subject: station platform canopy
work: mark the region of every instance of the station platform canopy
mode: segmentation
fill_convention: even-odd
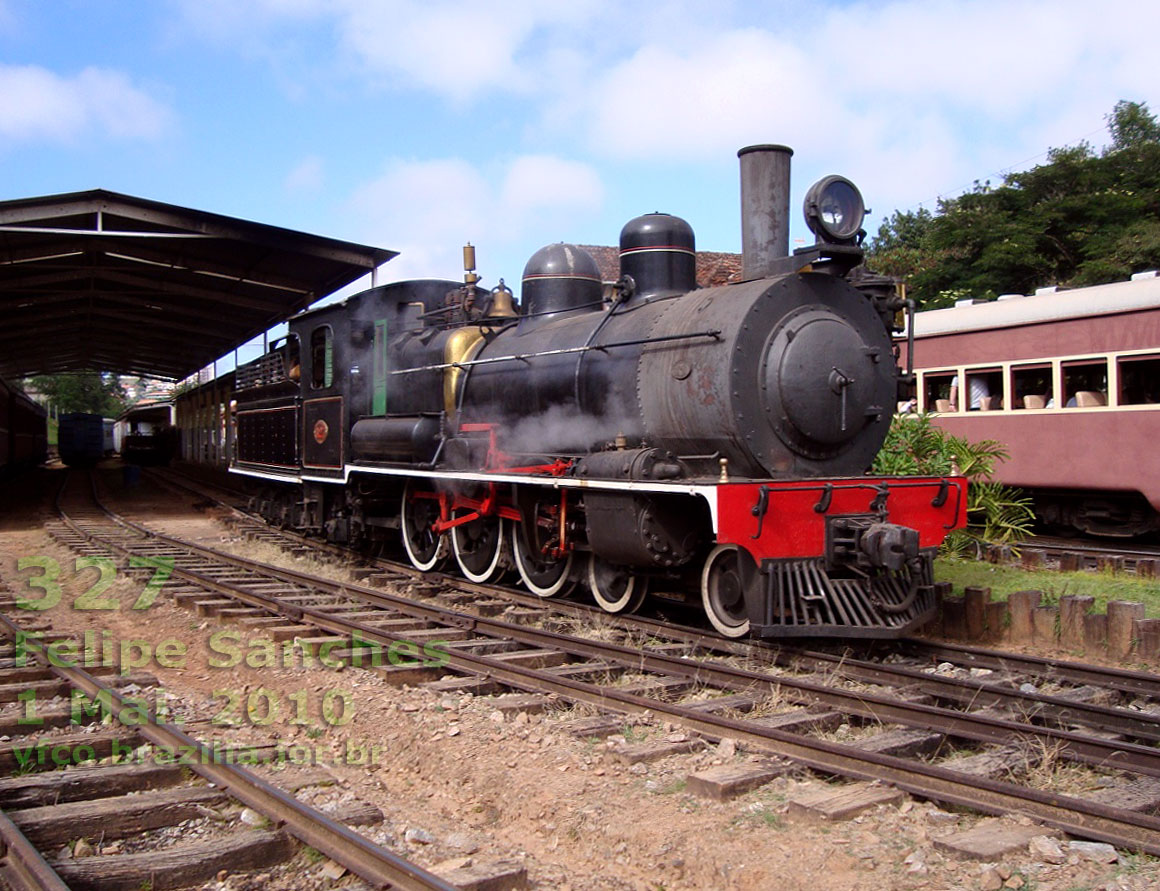
[[[92,369],[173,379],[186,377],[298,311],[354,281],[395,256],[395,252],[101,190],[0,202],[0,378]]]

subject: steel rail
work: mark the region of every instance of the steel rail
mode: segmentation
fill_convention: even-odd
[[[890,685],[909,684],[920,691],[970,707],[1006,706],[1019,710],[1029,720],[1043,727],[1049,720],[1059,724],[1070,723],[1155,742],[1160,740],[1160,716],[1071,700],[1067,698],[1004,688],[978,680],[938,677],[912,668],[882,665],[841,656],[786,647],[787,655],[781,655],[781,648],[759,641],[739,642],[706,635],[695,629],[642,618],[606,617],[617,628],[634,631],[645,625],[652,634],[682,641],[698,648],[764,660],[777,665],[828,671],[847,680]],[[1120,758],[1122,765],[1141,773],[1157,774],[1153,750],[1147,747],[1131,749],[1111,741],[1090,747],[1083,738],[1071,749],[1080,760],[1103,766],[1109,758]],[[482,585],[447,575],[448,585],[467,592],[489,594],[500,591],[511,600],[543,608],[542,600],[497,586]],[[552,608],[578,617],[600,612],[579,604],[552,603]],[[405,565],[379,559],[402,576],[430,577]],[[1095,682],[1102,668],[1075,664],[1073,668],[1087,680]],[[1143,680],[1138,673],[1111,670],[1116,677],[1125,676]],[[320,544],[296,534],[288,536],[316,548]],[[1003,737],[967,735],[973,739],[995,742]],[[943,725],[937,729],[956,734],[957,725]],[[327,544],[327,552],[344,553],[343,549]],[[1069,732],[1066,739],[1077,739]]]
[[[866,692],[853,692],[803,680],[783,677],[591,640],[424,604],[364,586],[338,582],[254,561],[159,533],[121,517],[118,522],[139,534],[146,534],[173,547],[200,554],[236,567],[337,596],[357,595],[360,599],[410,616],[536,647],[548,647],[582,659],[614,659],[627,667],[679,677],[728,689],[760,691],[767,695],[784,695],[787,688],[808,699],[866,719],[936,730],[950,736],[983,742],[1003,743],[1035,736],[1048,745],[1059,746],[1061,756],[1099,767],[1112,767],[1160,777],[1160,750],[1149,746],[1073,734],[1060,730],[997,717],[983,716]],[[370,641],[383,632],[372,625],[343,619],[319,608],[281,603],[278,598],[231,585],[175,565],[173,574],[213,591],[300,622],[308,617],[312,624],[335,633],[357,635]],[[450,652],[450,664],[474,674],[487,674],[502,661],[482,656]],[[405,633],[386,638],[387,645],[407,641]]]
[[[972,692],[948,692],[947,698],[977,702],[983,694],[1001,697],[1005,704],[1020,706],[1040,702],[1068,710],[1068,717],[1093,727],[1150,738],[1160,725],[1160,717],[1141,713],[1123,719],[1132,723],[1105,723],[1120,721],[1117,710],[1041,694],[1002,689],[981,680],[935,677],[909,667],[882,665],[844,655],[837,656],[819,651],[801,649],[798,645],[754,640],[738,641],[707,633],[696,627],[671,624],[639,616],[612,616],[595,607],[559,600],[547,601],[504,586],[477,584],[456,576],[420,571],[405,563],[374,557],[375,566],[409,577],[440,581],[463,592],[493,595],[498,593],[526,606],[552,610],[577,617],[596,615],[625,631],[648,629],[652,634],[678,640],[703,649],[768,660],[784,666],[796,660],[816,668],[833,667],[852,680],[879,683],[890,676],[922,682],[927,691],[942,695],[931,687],[936,684],[949,691],[956,687]],[[1160,699],[1160,675],[1004,652],[964,645],[907,638],[890,643],[923,650],[945,661],[966,661],[977,667],[1025,672],[1073,683],[1108,687],[1127,693]],[[349,549],[312,539],[289,530],[273,530],[276,534],[339,557],[354,553]],[[266,529],[270,526],[233,506],[215,499],[242,519]],[[164,481],[205,497],[216,497],[185,483],[162,477]]]
[[[1113,687],[1123,692],[1160,699],[1160,675],[1132,671],[974,647],[947,642],[937,642],[914,638],[903,638],[897,643],[913,651],[919,651],[944,661],[955,661],[981,667],[1030,672],[1039,675],[1075,683]]]
[[[895,686],[909,685],[922,692],[969,706],[982,707],[1001,705],[1017,709],[1034,719],[1048,718],[1160,743],[1160,715],[1075,701],[1062,694],[1028,693],[975,678],[950,678],[931,674],[910,666],[881,664],[844,654],[835,654],[803,649],[791,644],[774,644],[764,641],[738,641],[713,636],[694,628],[637,616],[629,617],[609,616],[595,607],[553,602],[551,608],[574,616],[601,615],[616,628],[628,632],[645,630],[651,635],[685,643],[700,650],[720,652],[766,662],[776,666],[826,671],[850,681]],[[1110,686],[1101,673],[1105,669],[1074,663],[1061,663],[1066,671],[1071,670],[1086,683]],[[1148,678],[1137,673],[1114,671],[1117,683],[1124,684],[1123,677],[1140,680],[1142,687]],[[534,606],[532,597],[500,588],[516,602]],[[1009,666],[996,664],[996,671]]]
[[[41,854],[6,814],[0,811],[0,842],[3,846],[3,859],[0,863],[0,878],[15,891],[69,891],[68,886],[52,868]]]
[[[1160,855],[1160,818],[988,779],[963,775],[947,769],[789,733],[680,706],[466,652],[448,651],[448,665],[469,674],[492,678],[519,689],[535,690],[625,713],[663,715],[711,737],[731,736],[769,754],[791,758],[816,770],[858,779],[886,781],[917,795],[992,813],[1023,813],[1068,832]],[[458,617],[449,624],[474,630],[496,628],[502,636],[540,646],[556,640],[558,649],[606,659],[610,657],[651,670],[677,669],[676,674],[735,688],[738,674],[772,690],[783,686],[778,680],[750,672],[719,669],[660,655],[652,655],[617,646],[601,645],[549,632],[535,632],[505,623],[422,606],[431,617],[440,612]],[[308,616],[320,628],[386,646],[406,640],[405,634],[394,634],[305,606],[279,607],[275,598],[248,592],[235,592],[225,585],[208,579],[214,589],[297,620]],[[290,571],[263,567],[270,575],[301,579],[328,593],[365,593],[388,603],[402,599]],[[877,698],[870,709],[859,709],[862,713],[935,714],[944,711],[930,707],[900,704]],[[158,539],[189,550],[213,553],[210,549],[155,534]],[[226,555],[217,555],[236,565],[255,562]],[[1026,730],[1026,726],[1011,723],[1014,728]]]
[[[376,887],[401,889],[405,891],[454,891],[454,887],[439,877],[371,842],[362,836],[239,766],[222,762],[213,747],[191,737],[173,725],[158,720],[153,706],[148,709],[148,721],[133,725],[133,729],[150,742],[171,752],[191,754],[180,763],[265,816],[299,840],[325,854]],[[47,649],[5,615],[0,614],[0,631],[12,639],[19,640],[31,655],[39,656],[52,673],[87,695],[95,703],[99,698],[116,705],[116,715],[122,714],[130,704],[113,688],[102,684],[82,667],[62,665],[48,656]],[[91,541],[95,538],[79,528],[58,506],[63,484],[57,500],[58,511],[70,526]]]

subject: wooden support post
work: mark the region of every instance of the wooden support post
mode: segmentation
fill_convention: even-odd
[[[990,600],[992,590],[988,587],[974,586],[967,586],[964,591],[964,606],[966,635],[968,640],[980,640],[983,636],[986,627],[985,616],[986,603]]]
[[[1088,614],[1083,617],[1084,635],[1084,645],[1087,650],[1097,650],[1105,647],[1107,639],[1107,616],[1103,614]]]
[[[1139,559],[1136,563],[1136,573],[1138,577],[1145,578],[1154,578],[1160,575],[1160,560],[1152,559]]]
[[[1137,655],[1142,659],[1154,662],[1160,659],[1160,619],[1136,619],[1135,624],[1134,636],[1137,642]]]
[[[1060,598],[1060,643],[1065,647],[1082,649],[1084,645],[1084,617],[1090,610],[1094,602],[1094,598],[1090,596],[1066,595]]]
[[[1101,556],[1096,559],[1097,571],[1116,573],[1122,572],[1123,564],[1122,558],[1117,556]]]
[[[987,631],[985,636],[988,641],[997,642],[1003,640],[1008,630],[1009,620],[1008,604],[1004,601],[992,601],[985,604],[986,622]]]
[[[1055,645],[1057,641],[1057,630],[1059,611],[1057,607],[1045,606],[1039,606],[1032,611],[1032,622],[1035,642],[1039,644]]]
[[[945,636],[943,615],[944,611],[943,605],[946,598],[950,596],[954,586],[947,582],[934,582],[933,587],[935,611],[930,621],[922,628],[920,632],[938,636]]]
[[[1010,640],[1014,643],[1029,643],[1033,638],[1032,614],[1034,609],[1038,607],[1042,596],[1041,592],[1036,590],[1015,591],[1008,597],[1008,604],[1010,612]]]
[[[1072,552],[1066,552],[1060,555],[1060,571],[1078,571],[1081,567],[1081,559],[1079,554]]]
[[[1109,656],[1116,659],[1125,659],[1131,654],[1134,643],[1134,620],[1145,618],[1145,607],[1143,603],[1134,601],[1117,601],[1109,601],[1107,608],[1107,635]]]
[[[1044,555],[1042,551],[1029,549],[1023,549],[1021,552],[1021,563],[1024,568],[1030,570],[1041,568],[1044,562]]]
[[[943,632],[944,636],[954,638],[963,638],[965,631],[965,623],[964,602],[961,598],[945,597],[942,606]]]

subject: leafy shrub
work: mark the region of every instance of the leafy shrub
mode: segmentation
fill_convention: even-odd
[[[980,553],[983,544],[1014,543],[1029,535],[1034,517],[1031,498],[1020,490],[991,481],[996,462],[1004,460],[1008,454],[999,442],[991,440],[972,441],[952,435],[933,424],[929,415],[911,415],[895,416],[885,442],[872,467],[873,473],[885,475],[936,475],[960,474],[968,478],[968,527],[949,534],[943,546],[944,552],[959,554]]]

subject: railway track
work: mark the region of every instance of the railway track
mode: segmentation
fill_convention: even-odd
[[[378,888],[451,890],[456,887],[343,825],[344,809],[326,815],[243,765],[261,763],[269,753],[192,735],[170,721],[155,678],[151,674],[117,672],[115,665],[85,665],[81,636],[53,630],[48,621],[6,590],[0,592],[0,766],[10,775],[0,780],[0,881],[13,889],[152,889],[186,887],[227,873],[267,868],[289,861],[306,845]],[[74,520],[63,515],[64,529],[99,524],[97,512],[90,510]],[[318,777],[283,781],[295,790],[319,782]]]
[[[995,546],[985,555],[993,562],[1020,564],[1026,568],[1062,571],[1112,572],[1149,578],[1160,577],[1160,546],[1154,544],[1119,542],[1088,538],[1069,538],[1039,535],[1027,539],[1019,544],[1017,556],[1009,546]]]
[[[0,750],[0,760],[16,774],[0,781],[0,839],[4,847],[0,877],[12,889],[125,889],[179,887],[211,880],[217,873],[270,867],[295,856],[301,841],[378,887],[451,890],[453,886],[369,840],[231,760],[240,753],[199,740],[158,718],[154,707],[84,669],[59,665],[46,648],[68,643],[67,638],[37,639],[5,615],[0,615],[0,650],[7,662],[32,663],[0,670],[0,686],[6,703],[16,699],[23,714],[4,722],[6,743]],[[231,803],[259,814],[270,828],[239,827],[214,833],[210,840],[141,852],[85,857],[78,848],[91,837],[103,845],[200,818],[224,822]],[[67,699],[67,703],[32,714],[27,693]],[[14,734],[48,725],[60,731],[24,741]],[[146,690],[156,680],[129,675],[119,686]],[[53,853],[70,844],[77,856],[50,862],[43,852]],[[115,719],[111,725],[96,724],[106,715]],[[50,769],[91,762],[97,766]]]
[[[206,614],[263,627],[272,633],[323,647],[345,660],[382,663],[377,670],[396,681],[483,693],[521,690],[529,707],[550,707],[555,700],[589,703],[607,714],[660,716],[710,740],[731,738],[754,750],[834,775],[889,784],[915,795],[984,812],[1024,814],[1075,835],[1160,854],[1160,820],[1146,812],[1160,804],[1160,686],[1154,677],[1082,666],[1069,675],[1067,663],[1006,665],[996,653],[997,668],[939,669],[924,653],[890,663],[707,638],[703,632],[628,619],[604,620],[602,641],[558,629],[585,616],[568,614],[577,604],[522,605],[486,586],[467,586],[477,597],[469,606],[463,584],[441,593],[432,581],[419,582],[427,595],[423,600],[387,593],[374,583],[415,586],[411,572],[362,570],[370,584],[343,582],[247,559],[166,536],[120,517],[118,523],[78,523],[61,539],[74,546],[103,547],[121,556],[148,553],[174,560],[174,596]],[[1100,780],[1095,793],[1080,798],[1027,781],[1055,763],[1086,764]],[[847,742],[834,730],[858,726]]]

